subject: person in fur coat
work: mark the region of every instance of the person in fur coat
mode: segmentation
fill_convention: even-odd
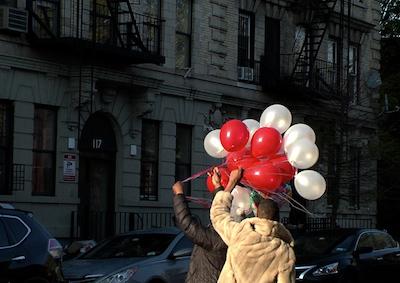
[[[222,283],[295,283],[295,254],[293,248],[294,243],[293,238],[289,231],[279,222],[272,220],[277,214],[278,207],[274,204],[272,200],[262,198],[257,209],[256,217],[248,218],[238,223],[233,220],[230,215],[230,210],[232,202],[232,198],[231,191],[239,181],[242,175],[242,169],[232,170],[228,184],[223,191],[219,191],[216,195],[213,201],[210,213],[211,221],[214,227],[228,247],[226,261],[217,282]],[[218,169],[214,169],[213,180],[218,181],[219,175]]]

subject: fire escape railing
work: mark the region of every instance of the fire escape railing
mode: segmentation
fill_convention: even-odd
[[[313,75],[309,79],[307,86],[309,88],[320,93],[336,94],[337,69],[337,65],[322,59],[318,58],[314,60],[314,64],[309,73]],[[292,75],[293,69],[296,63],[297,54],[280,54],[280,80],[284,83],[291,82],[293,83]]]
[[[161,19],[150,15],[133,12],[133,8],[128,0],[124,1],[108,0],[103,3],[99,3],[95,0],[90,0],[86,1],[80,0],[59,1],[53,0],[27,0],[27,8],[30,13],[30,32],[37,39],[76,39],[90,42],[100,45],[106,45],[149,54],[161,55],[161,33],[162,23]]]
[[[319,76],[319,74],[313,74],[314,67],[317,63],[317,58],[320,47],[325,35],[328,25],[331,13],[332,13],[336,4],[337,0],[326,0],[322,1],[314,0],[309,0],[305,1],[298,1],[296,8],[303,14],[303,22],[301,23],[305,29],[305,37],[300,50],[299,53],[295,54],[295,63],[292,70],[291,77],[292,81],[297,85],[305,87],[309,87],[312,82],[312,80]]]

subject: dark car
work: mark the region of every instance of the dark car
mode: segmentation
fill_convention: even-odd
[[[194,244],[178,229],[172,227],[170,228],[154,229],[131,232],[115,236],[100,243],[90,250],[74,259],[64,262],[63,267],[65,278],[70,282],[91,282],[99,279],[95,282],[122,282],[163,283],[183,283],[185,279],[189,266],[191,252]]]
[[[8,205],[0,204],[0,282],[21,283],[33,283],[60,282],[64,282],[61,267],[62,248],[58,241],[38,222],[34,218],[32,213],[15,209]]]
[[[400,269],[400,251],[399,244],[387,233],[383,231],[375,229],[337,229],[333,230],[311,232],[300,235],[295,240],[296,266],[296,282],[338,282],[342,283],[347,282],[386,282],[385,279],[399,277],[398,273]]]

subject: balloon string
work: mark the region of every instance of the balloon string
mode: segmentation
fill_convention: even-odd
[[[222,167],[226,165],[228,163],[226,162],[223,163],[217,166],[213,166],[203,170],[197,173],[196,173],[189,177],[181,181],[182,183],[186,183],[187,182],[195,179],[213,170],[214,167]]]
[[[298,209],[298,210],[303,212],[313,217],[313,216],[316,216],[308,210],[301,204],[285,193],[283,191],[282,194],[280,194],[273,192],[269,192],[272,194],[288,202],[293,208]]]

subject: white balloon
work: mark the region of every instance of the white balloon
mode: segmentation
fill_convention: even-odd
[[[310,142],[315,143],[316,139],[316,137],[315,133],[311,127],[305,124],[303,124],[299,123],[292,126],[284,133],[283,141],[284,147],[285,152],[287,152],[289,147],[294,143],[303,138],[307,138]]]
[[[243,217],[241,216],[247,215],[252,211],[251,208],[250,196],[251,192],[248,188],[242,187],[237,185],[232,191],[231,193],[233,197],[231,209],[231,216],[236,220],[242,220],[237,217]]]
[[[242,121],[247,127],[249,131],[250,135],[249,134],[249,139],[246,145],[247,148],[250,148],[251,142],[252,137],[256,131],[256,130],[260,128],[260,123],[257,121],[253,119],[247,119]]]
[[[321,197],[325,193],[326,189],[326,182],[323,176],[317,172],[312,170],[305,170],[295,175],[294,180],[294,185],[299,195],[308,200],[315,200]]]
[[[266,108],[262,114],[260,120],[260,127],[270,127],[274,128],[280,132],[281,134],[285,132],[290,126],[292,121],[292,116],[290,111],[284,106],[279,104],[275,104]]]
[[[291,165],[299,169],[305,169],[309,168],[314,165],[317,161],[319,157],[319,151],[318,147],[314,143],[307,139],[304,138],[297,141],[288,148],[287,155],[288,160]]]
[[[211,156],[215,158],[222,158],[226,157],[228,153],[224,148],[221,143],[220,138],[220,129],[217,129],[212,131],[207,134],[204,140],[204,147],[207,153]]]

